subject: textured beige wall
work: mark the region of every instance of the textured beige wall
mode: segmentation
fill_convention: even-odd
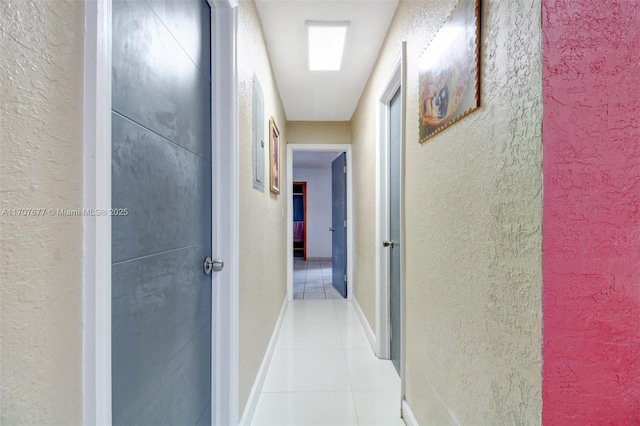
[[[253,0],[242,0],[239,7],[238,38],[240,177],[240,318],[240,390],[239,403],[241,413],[246,403],[273,331],[286,294],[286,237],[285,216],[288,187],[286,180],[286,148],[287,132],[286,119],[269,60],[258,14]],[[269,135],[269,117],[273,115],[280,131],[281,143],[280,149],[281,193],[277,196],[270,192],[267,184],[263,193],[252,188],[252,93],[254,72],[261,84],[264,96],[265,136]],[[266,144],[265,157],[265,181],[269,182],[268,147]]]
[[[0,211],[5,211],[0,217],[0,424],[80,424],[82,415],[82,218],[76,217],[31,216],[7,216],[7,209],[24,208],[61,208],[74,209],[82,207],[82,182],[83,146],[82,137],[84,3],[76,0],[51,2],[14,0],[1,0],[0,5],[0,145]]]
[[[351,144],[351,129],[350,122],[346,121],[337,122],[317,121],[291,121],[287,123],[288,139],[288,143],[295,144]]]
[[[353,219],[353,266],[352,277],[353,283],[352,292],[369,323],[372,330],[376,330],[376,314],[375,251],[376,247],[375,236],[375,212],[376,206],[375,181],[376,159],[375,143],[376,139],[376,122],[375,99],[369,88],[374,80],[372,79],[367,86],[352,119],[352,151]]]
[[[406,398],[420,424],[540,424],[541,403],[541,37],[539,0],[483,1],[481,55],[481,109],[422,145],[418,143],[418,98],[417,61],[421,53],[454,6],[456,1],[401,1],[380,56],[352,122],[355,179],[354,185],[359,195],[355,208],[358,220],[355,294],[370,323],[374,325],[374,225],[375,115],[374,106],[402,40],[407,40],[408,71],[405,168],[406,245]]]

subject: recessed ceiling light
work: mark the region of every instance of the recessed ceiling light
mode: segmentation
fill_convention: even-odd
[[[308,35],[309,67],[310,71],[340,71],[347,29],[351,22],[328,22],[306,21]]]

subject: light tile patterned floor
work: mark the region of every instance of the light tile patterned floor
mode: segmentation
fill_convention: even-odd
[[[350,301],[344,300],[297,300],[290,301],[251,425],[405,425],[400,416],[400,379],[390,360],[379,360],[373,353],[368,340]]]
[[[333,287],[332,282],[332,269],[331,260],[310,260],[306,261],[297,259],[294,262],[294,299],[344,299]]]

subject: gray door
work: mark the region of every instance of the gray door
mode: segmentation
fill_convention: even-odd
[[[394,242],[390,247],[390,293],[391,339],[391,359],[396,369],[400,374],[401,334],[401,273],[400,252],[401,248],[400,215],[401,149],[401,97],[399,89],[390,102],[389,141],[389,168],[390,172],[389,187],[390,206],[389,219],[390,239]]]
[[[127,215],[112,217],[112,424],[182,424],[211,424],[211,276],[203,273],[203,260],[211,254],[211,99],[210,28],[210,10],[205,0],[113,0],[112,153],[112,204],[114,209],[126,209]]]
[[[343,297],[347,297],[347,231],[346,227],[347,211],[347,190],[346,167],[346,153],[341,153],[332,163],[332,270],[332,280],[333,286]]]

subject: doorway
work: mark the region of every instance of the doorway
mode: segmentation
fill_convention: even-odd
[[[346,207],[346,153],[333,151],[304,151],[293,153],[293,189],[292,193],[293,207],[294,298],[302,299],[331,299],[344,298],[346,294]]]
[[[290,182],[294,182],[298,185],[304,183],[306,204],[296,198],[300,195],[292,195],[288,201],[288,291],[289,299],[328,298],[349,298],[351,293],[349,282],[351,274],[351,232],[349,219],[351,212],[350,146],[333,144],[329,145],[313,145],[289,144],[287,148],[289,152],[288,174]],[[306,260],[296,256],[295,247],[305,234]],[[304,216],[296,205],[304,207]],[[339,212],[331,207],[339,204]],[[293,194],[300,194],[295,189]],[[299,220],[304,217],[304,224]]]
[[[307,182],[297,181],[293,183],[293,251],[294,259],[306,261],[307,257],[306,248],[307,250],[307,205],[306,190]]]
[[[403,171],[405,96],[406,78],[403,65],[406,61],[406,44],[402,42],[402,47],[393,64],[386,83],[379,97],[378,112],[379,134],[378,143],[377,179],[376,240],[377,244],[376,257],[377,270],[376,275],[378,298],[376,313],[376,353],[380,358],[391,359],[396,370],[401,378],[401,386],[404,386],[403,360],[404,352],[404,320],[403,259],[404,240],[403,221]]]
[[[236,2],[230,1],[193,0],[188,5],[181,1],[156,2],[149,4],[138,2],[88,2],[85,10],[86,24],[85,63],[85,131],[84,135],[85,209],[115,210],[128,190],[112,183],[112,178],[127,181],[125,169],[112,174],[112,168],[127,164],[112,161],[112,150],[118,159],[136,155],[122,148],[129,142],[180,152],[167,166],[193,155],[191,164],[207,163],[215,168],[218,180],[207,179],[206,167],[196,167],[197,173],[186,173],[182,178],[198,176],[196,186],[209,188],[210,201],[199,204],[206,210],[215,212],[216,222],[203,225],[205,236],[209,234],[209,253],[226,260],[224,269],[208,280],[208,304],[205,296],[202,305],[210,305],[208,319],[195,310],[191,315],[208,323],[208,333],[202,332],[205,342],[195,353],[208,353],[205,378],[186,378],[203,385],[194,401],[175,400],[167,421],[228,424],[237,422],[238,389],[237,376],[237,245],[235,238],[238,226],[237,199],[237,114],[230,106],[237,105],[237,77],[235,69],[237,22]],[[137,240],[120,233],[123,223],[112,225],[112,217],[84,217],[84,283],[85,303],[83,330],[84,353],[83,360],[83,419],[88,424],[108,424],[123,418],[113,400],[117,391],[114,368],[119,344],[113,335],[122,332],[112,300],[127,296],[116,282],[123,272],[133,277],[155,276],[161,280],[171,275],[174,259],[154,265],[144,265],[144,247],[163,239],[161,235],[152,235],[129,246],[131,259],[125,258],[126,239]],[[150,44],[139,61],[154,61],[177,72],[205,75],[200,68],[212,63],[207,85],[214,94],[204,106],[204,121],[210,125],[213,116],[217,124],[212,134],[209,129],[208,144],[190,145],[161,130],[177,129],[176,134],[184,131],[177,124],[179,112],[171,109],[179,99],[169,99],[166,105],[169,114],[159,114],[147,122],[136,111],[152,110],[153,104],[141,107],[139,102],[125,107],[118,98],[113,82],[122,78],[122,63],[118,66],[117,49],[111,47],[117,32],[112,28],[123,23],[121,13],[146,6],[155,9],[139,14],[136,25],[158,27],[156,19],[162,20],[164,29],[170,32],[190,61],[169,64],[164,46],[156,56],[158,44],[167,43],[166,37],[150,40],[146,31],[135,41]],[[189,246],[159,249],[149,252],[149,259],[163,256],[170,257],[171,253],[207,245],[206,236]],[[147,171],[144,158],[132,171],[142,174]],[[164,292],[149,295],[161,304]],[[140,411],[138,416],[150,418],[156,414]],[[196,269],[202,275],[203,259],[199,259]],[[134,98],[147,88],[137,86]],[[134,404],[140,404],[141,395],[134,395]],[[142,198],[153,198],[158,194],[142,194]],[[125,50],[139,44],[124,43]],[[200,211],[194,215],[206,217],[208,213]],[[188,77],[179,83],[196,82]],[[135,216],[130,208],[125,205],[128,215]],[[124,270],[115,272],[112,263]],[[157,412],[167,412],[166,407],[160,407]],[[204,10],[203,14],[193,13],[197,9]],[[132,145],[131,152],[142,147]],[[157,397],[149,405],[157,406]],[[201,39],[192,45],[193,37]],[[156,219],[167,213],[159,212]]]

